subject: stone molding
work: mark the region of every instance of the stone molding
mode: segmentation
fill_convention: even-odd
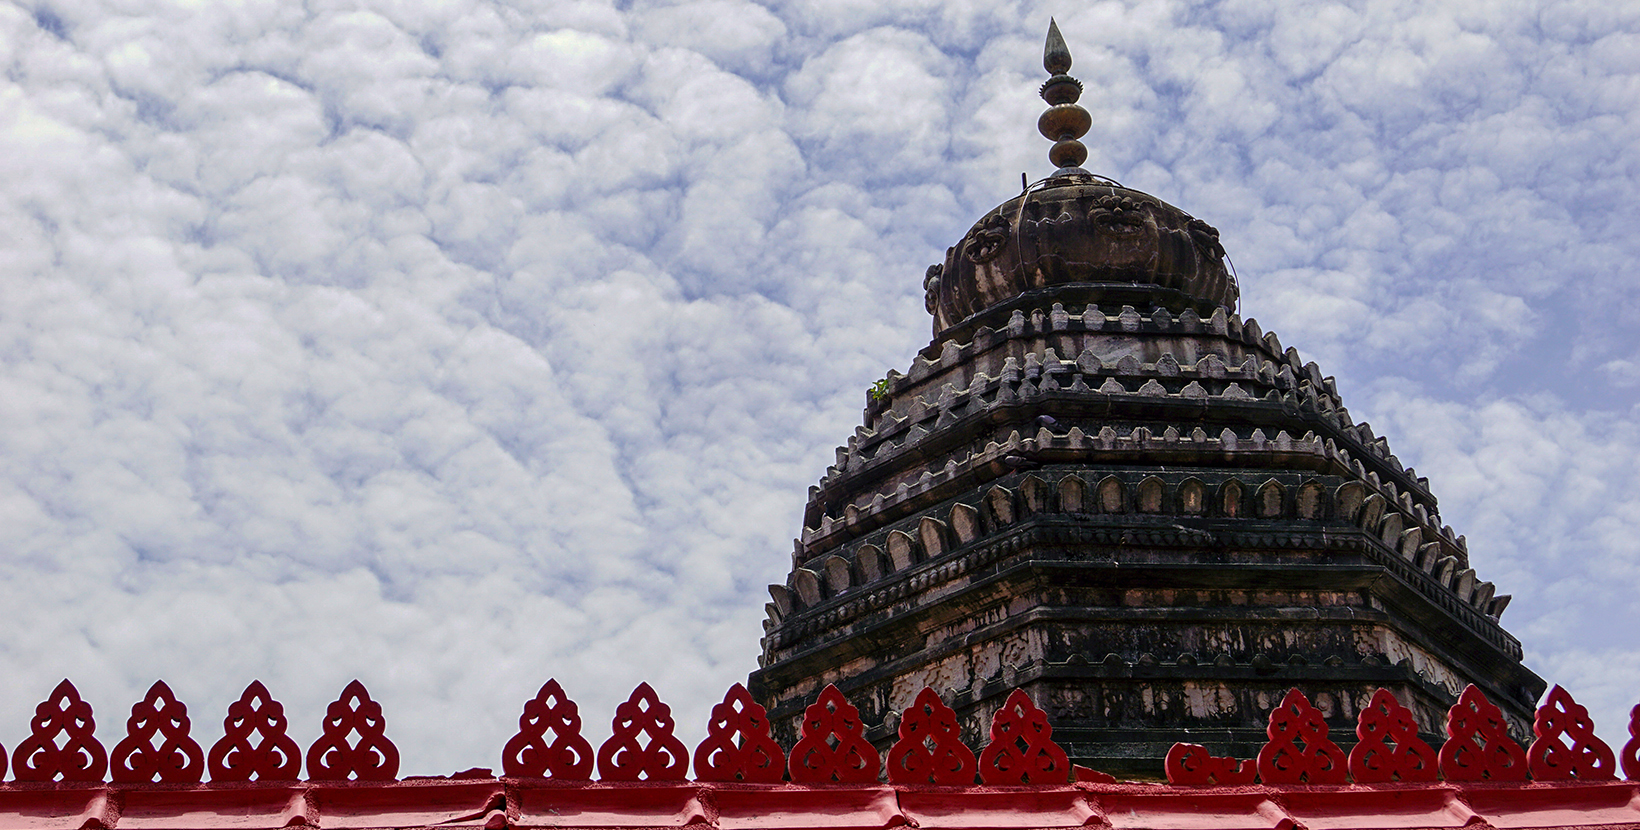
[[[1210,488],[1201,470],[1174,473],[1176,484],[1150,474],[1136,484],[1110,474],[1091,482],[1074,472],[1048,480],[1031,473],[1010,480],[1019,491],[995,484],[975,506],[963,502],[902,521],[866,537],[851,548],[807,560],[820,566],[795,568],[789,585],[769,587],[774,600],[767,607],[765,654],[792,641],[807,638],[993,562],[1017,549],[1019,535],[1008,530],[1030,516],[1055,515],[1087,521],[1105,519],[1112,525],[1030,526],[1031,543],[1146,544],[1157,546],[1368,550],[1377,562],[1515,659],[1520,659],[1520,644],[1496,623],[1508,597],[1497,597],[1492,583],[1476,581],[1473,569],[1457,567],[1460,541],[1447,536],[1424,542],[1424,528],[1406,525],[1405,515],[1354,480],[1328,487],[1329,481],[1310,479],[1293,486],[1272,477],[1262,482],[1243,482],[1232,474]],[[1217,520],[1211,528],[1134,524],[1150,518]],[[1200,512],[1184,512],[1184,491],[1197,486],[1203,496]],[[1156,493],[1155,510],[1147,510],[1139,495],[1147,488]],[[1316,522],[1312,527],[1284,523],[1292,519]],[[1234,523],[1242,518],[1253,526],[1241,530]],[[1356,532],[1339,535],[1341,526]]]

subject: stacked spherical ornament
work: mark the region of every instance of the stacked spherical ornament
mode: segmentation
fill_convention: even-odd
[[[1083,90],[1082,83],[1066,74],[1072,65],[1071,53],[1052,19],[1044,51],[1044,68],[1051,76],[1040,89],[1040,95],[1051,106],[1039,117],[1038,128],[1044,137],[1056,142],[1049,152],[1050,161],[1058,168],[1056,175],[1085,172],[1079,167],[1087,157],[1087,149],[1078,139],[1085,135],[1091,126],[1091,114],[1077,103]]]

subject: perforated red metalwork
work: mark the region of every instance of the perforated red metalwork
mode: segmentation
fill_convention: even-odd
[[[765,708],[754,701],[749,692],[742,684],[736,683],[728,690],[723,701],[715,706],[711,713],[706,737],[697,747],[693,755],[696,780],[711,782],[779,783],[785,778],[786,754],[772,738]]]
[[[502,762],[505,775],[517,777],[543,777],[572,780],[590,780],[593,772],[594,754],[590,744],[581,734],[581,721],[576,704],[568,698],[556,679],[549,679],[541,688],[535,698],[526,702],[519,721],[520,731],[504,746]],[[545,738],[548,731],[554,734],[549,743]]]
[[[1321,714],[1297,688],[1290,690],[1277,707],[1272,710],[1267,728],[1268,742],[1260,751],[1256,761],[1259,774],[1265,784],[1341,784],[1346,782],[1347,757],[1328,737],[1328,728]]]
[[[1628,727],[1630,738],[1625,744],[1622,750],[1622,767],[1625,777],[1629,780],[1640,780],[1640,705],[1636,705],[1631,711]]]
[[[1524,751],[1509,737],[1500,709],[1489,701],[1479,689],[1471,684],[1461,693],[1458,701],[1449,709],[1446,726],[1448,738],[1438,752],[1440,774],[1448,781],[1525,781],[1527,773],[1527,763]]]
[[[960,730],[954,710],[944,704],[932,688],[925,687],[901,717],[898,729],[899,738],[890,748],[887,759],[888,781],[898,784],[971,785],[976,782],[976,759],[973,752],[962,743]]]
[[[1065,752],[1051,737],[1052,729],[1045,714],[1022,689],[1015,689],[993,717],[990,729],[990,742],[980,754],[979,768],[982,781],[988,785],[1064,783],[1070,780],[1072,766]]]
[[[1612,749],[1594,734],[1592,721],[1585,707],[1576,703],[1569,693],[1556,684],[1536,712],[1533,729],[1535,738],[1527,750],[1528,768],[1533,778],[1540,781],[1571,780],[1614,780],[1616,765]],[[1571,741],[1569,747],[1562,739]]]
[[[240,699],[229,705],[224,724],[225,736],[211,747],[207,759],[212,781],[288,781],[297,779],[300,771],[301,757],[298,745],[286,734],[287,724],[281,704],[273,700],[265,686],[254,680],[246,689]],[[250,739],[253,734],[259,737],[254,745]]]
[[[1258,779],[1271,786],[1356,784],[1360,786],[1429,784],[1444,776],[1449,782],[1525,782],[1530,775],[1547,785],[1595,786],[1614,781],[1619,761],[1630,780],[1640,778],[1640,706],[1634,707],[1621,757],[1596,736],[1588,711],[1557,685],[1536,712],[1533,743],[1525,750],[1509,736],[1501,711],[1471,685],[1447,713],[1447,740],[1437,753],[1419,738],[1415,718],[1387,689],[1378,689],[1357,718],[1357,743],[1347,757],[1328,738],[1325,720],[1298,689],[1290,690],[1270,716],[1267,742],[1255,761],[1213,756],[1205,746],[1177,742],[1164,759],[1167,780],[1176,785],[1246,786]],[[283,707],[256,681],[228,709],[223,738],[204,753],[191,737],[188,711],[164,682],[156,682],[132,709],[124,739],[107,755],[95,738],[91,708],[67,679],[37,708],[30,735],[11,756],[19,783],[98,784],[111,765],[115,785],[199,785],[206,766],[214,783],[269,782],[276,788],[293,785],[302,766],[300,751],[287,734]],[[966,787],[978,776],[987,785],[1116,784],[1108,775],[1071,765],[1042,711],[1017,688],[991,720],[991,742],[977,758],[961,740],[956,713],[926,687],[899,720],[898,739],[887,755],[889,783],[905,787]],[[612,737],[595,753],[582,735],[577,707],[551,679],[525,707],[518,734],[508,741],[502,762],[508,777],[590,781],[595,756],[605,782],[651,781],[673,787],[687,776],[688,751],[675,736],[671,711],[644,683],[616,710]],[[767,713],[740,683],[733,685],[713,710],[706,737],[694,751],[700,785],[727,783],[780,784],[788,760],[771,736]],[[395,782],[398,750],[387,738],[381,708],[356,679],[328,709],[322,735],[307,749],[308,770],[313,781]],[[803,733],[789,758],[792,783],[876,786],[883,760],[865,739],[859,711],[832,685],[804,712]],[[0,750],[0,776],[9,766]]]
[[[1235,786],[1252,784],[1256,780],[1258,772],[1255,760],[1230,757],[1214,757],[1206,747],[1182,742],[1173,744],[1164,759],[1164,767],[1169,783],[1181,785],[1204,785]]]
[[[38,705],[31,726],[31,735],[19,744],[12,759],[16,780],[24,782],[46,782],[60,778],[66,782],[101,782],[107,770],[107,753],[94,736],[95,725],[91,706],[81,699],[75,687],[66,678],[54,689],[50,698]]]
[[[598,769],[603,780],[618,781],[634,781],[646,779],[651,781],[684,780],[687,774],[688,750],[673,734],[675,724],[668,706],[660,701],[652,688],[646,683],[640,683],[626,702],[618,705],[612,724],[613,734],[598,750]],[[648,735],[647,744],[640,742],[640,735]]]
[[[801,784],[826,783],[873,783],[877,781],[880,769],[880,759],[876,750],[863,738],[859,710],[845,700],[835,685],[828,684],[816,702],[805,708],[801,739],[793,746],[789,761],[791,781]]]
[[[1356,783],[1429,782],[1437,780],[1438,759],[1433,749],[1418,737],[1418,728],[1412,712],[1401,705],[1387,689],[1380,688],[1373,695],[1367,707],[1361,710],[1355,732],[1359,740],[1348,755],[1348,768]]]
[[[390,781],[396,779],[399,763],[399,754],[395,745],[384,735],[385,721],[380,704],[371,699],[365,687],[356,678],[346,686],[338,700],[328,705],[320,737],[310,746],[306,756],[308,775],[311,780],[343,780]]]
[[[115,747],[110,760],[111,778],[115,783],[158,782],[171,784],[195,784],[202,780],[205,762],[204,751],[190,735],[190,723],[185,705],[176,699],[166,683],[158,680],[150,687],[143,700],[133,705],[127,724],[127,735]],[[162,737],[159,746],[154,745],[155,735]]]

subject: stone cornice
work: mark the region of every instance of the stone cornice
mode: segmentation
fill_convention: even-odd
[[[1400,509],[1356,481],[1288,474],[1262,481],[1240,481],[1241,470],[1185,470],[1132,483],[1107,472],[1046,471],[1007,478],[1020,492],[995,484],[976,506],[962,501],[931,505],[932,509],[855,538],[850,548],[805,558],[785,586],[771,586],[771,648],[792,634],[784,619],[825,629],[836,623],[816,623],[807,609],[834,615],[838,607],[856,607],[862,597],[905,594],[983,566],[1004,554],[995,545],[1017,537],[1008,527],[1031,516],[1057,515],[1064,543],[1100,545],[1143,544],[1189,548],[1348,549],[1366,547],[1401,580],[1519,660],[1519,644],[1495,622],[1508,597],[1495,597],[1492,584],[1480,581],[1465,563],[1460,540],[1418,523],[1420,512]],[[1198,508],[1191,514],[1185,502],[1193,487]],[[1223,501],[1217,510],[1208,510],[1207,498]],[[1230,505],[1246,514],[1224,515]],[[844,613],[849,619],[864,610]]]
[[[845,590],[806,609],[785,612],[770,608],[773,623],[765,639],[766,656],[809,640],[809,645],[782,655],[781,662],[800,661],[803,654],[815,654],[849,627],[849,636],[859,636],[864,629],[852,628],[855,622],[884,612],[938,587],[980,572],[1025,549],[1033,552],[1032,557],[1010,566],[1048,567],[1056,564],[1121,571],[1124,584],[1143,584],[1148,575],[1164,575],[1167,583],[1187,587],[1192,573],[1205,575],[1222,584],[1227,577],[1239,578],[1238,585],[1255,586],[1278,574],[1299,582],[1327,574],[1325,585],[1341,588],[1379,585],[1402,606],[1428,605],[1440,612],[1410,612],[1437,636],[1452,636],[1442,622],[1457,619],[1471,636],[1514,661],[1521,659],[1520,643],[1472,602],[1461,601],[1450,586],[1431,578],[1432,574],[1372,533],[1349,525],[1318,526],[1304,531],[1274,522],[1214,523],[1198,528],[1147,522],[1088,525],[1061,517],[1037,516],[933,560],[899,571],[879,582]],[[1118,557],[1093,562],[1035,556],[1033,551],[1069,545],[1099,551],[1129,547],[1297,550],[1351,552],[1367,558],[1343,565],[1238,561],[1228,570],[1222,561],[1182,562],[1121,561]],[[1453,647],[1476,646],[1478,642],[1453,642]],[[976,590],[977,580],[957,591]]]
[[[1091,306],[1073,314],[1055,302],[1052,309],[1014,310],[1007,326],[999,331],[980,326],[965,343],[947,339],[923,350],[906,375],[890,371],[882,398],[868,400],[865,424],[839,453],[838,472],[848,471],[851,457],[878,458],[885,454],[875,445],[886,440],[903,441],[917,426],[932,432],[960,409],[974,410],[976,397],[984,409],[1031,399],[1035,393],[1069,390],[1133,397],[1148,406],[1174,397],[1197,403],[1264,399],[1320,415],[1319,434],[1362,462],[1364,469],[1434,510],[1434,500],[1414,471],[1403,468],[1367,424],[1355,424],[1338,400],[1336,386],[1312,363],[1303,363],[1296,349],[1282,347],[1278,337],[1220,308],[1207,321],[1188,311],[1177,316],[1159,307],[1144,315],[1128,306],[1113,315]],[[1085,349],[1075,356],[1056,353],[1053,338],[1089,332],[1109,333],[1129,338],[1184,338],[1219,348],[1199,348],[1200,356],[1163,354],[1152,362],[1140,362],[1130,356],[1110,362]],[[1232,356],[1231,364],[1220,358],[1218,351]]]

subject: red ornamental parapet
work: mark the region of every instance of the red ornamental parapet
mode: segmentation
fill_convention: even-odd
[[[1164,767],[1169,783],[1180,785],[1207,785],[1232,786],[1252,784],[1257,779],[1258,771],[1255,760],[1213,756],[1205,746],[1180,742],[1171,747],[1164,760]]]
[[[1348,765],[1351,775],[1357,783],[1432,782],[1437,779],[1437,757],[1433,749],[1418,737],[1418,727],[1411,711],[1401,705],[1388,690],[1380,688],[1375,692],[1366,708],[1361,711],[1356,729],[1358,742],[1348,755]]]
[[[1528,772],[1525,754],[1509,735],[1500,709],[1489,701],[1477,687],[1469,684],[1449,711],[1445,729],[1448,737],[1439,751],[1439,766],[1442,777],[1449,781],[1524,781]]]
[[[898,730],[899,739],[890,749],[888,756],[888,778],[891,783],[904,784],[971,785],[976,781],[976,759],[974,753],[961,741],[961,732],[954,710],[944,704],[933,690],[925,687],[901,717]]]
[[[1217,757],[1200,745],[1177,743],[1165,758],[1168,781],[1180,785],[1317,785],[1458,782],[1580,781],[1613,781],[1619,762],[1630,780],[1640,779],[1640,705],[1631,712],[1628,741],[1619,754],[1595,736],[1588,712],[1561,687],[1554,687],[1536,713],[1531,746],[1525,750],[1510,736],[1499,708],[1470,685],[1446,714],[1447,739],[1437,752],[1421,739],[1413,714],[1382,688],[1362,707],[1355,729],[1358,742],[1346,756],[1330,739],[1323,714],[1300,692],[1292,689],[1270,714],[1266,743],[1255,760]],[[1074,766],[1053,739],[1047,715],[1021,690],[1014,690],[991,720],[989,744],[977,755],[962,740],[956,713],[931,689],[923,689],[899,720],[897,739],[884,759],[866,738],[860,712],[831,685],[804,712],[801,737],[788,757],[772,738],[767,712],[737,683],[713,710],[705,738],[693,751],[696,781],[713,784],[823,784],[875,785],[882,778],[902,786],[1041,785],[1108,782],[1108,776]],[[208,768],[211,782],[295,782],[305,756],[286,732],[284,709],[258,681],[228,708],[223,737],[205,753],[191,735],[188,711],[164,682],[156,682],[132,709],[124,737],[109,756],[96,738],[91,707],[65,679],[37,709],[30,735],[18,745],[10,764],[19,782],[99,783],[110,770],[117,785],[197,785]],[[616,709],[611,737],[595,753],[583,735],[576,705],[552,679],[525,706],[519,730],[502,753],[504,775],[590,782],[595,758],[604,781],[685,781],[691,754],[675,735],[671,709],[644,683]],[[386,737],[382,708],[355,679],[327,709],[323,732],[305,753],[310,781],[396,781],[399,751]],[[0,749],[0,775],[8,765]]]
[[[652,688],[646,683],[640,683],[627,701],[617,706],[612,724],[613,734],[598,750],[598,767],[602,779],[616,781],[681,781],[687,777],[688,751],[673,733],[675,724],[670,713],[670,707],[660,701]]]
[[[81,699],[74,685],[65,678],[55,689],[49,699],[38,705],[31,726],[31,735],[18,745],[12,763],[18,782],[46,782],[60,779],[65,782],[101,782],[107,769],[107,753],[93,734],[95,725],[91,706]]]
[[[395,745],[384,736],[385,722],[380,704],[372,700],[363,685],[356,678],[345,687],[340,698],[328,706],[321,736],[310,746],[306,758],[310,780],[346,780],[351,777],[363,781],[390,781],[396,779],[400,758]]]
[[[1258,753],[1257,766],[1260,777],[1268,784],[1344,784],[1346,779],[1347,757],[1328,737],[1328,728],[1322,715],[1298,689],[1291,689],[1271,714],[1267,728],[1268,743]]]
[[[988,785],[1052,784],[1068,782],[1072,774],[1072,766],[1065,752],[1051,739],[1052,729],[1045,714],[1021,689],[1015,689],[993,718],[990,730],[991,743],[981,752],[979,764],[982,781]]]
[[[149,689],[143,700],[133,705],[127,724],[127,736],[116,745],[111,760],[112,780],[119,783],[158,782],[171,784],[197,784],[202,780],[205,764],[204,751],[190,735],[190,723],[185,705],[176,699],[170,688],[162,681],[156,681]],[[157,746],[153,743],[156,736],[161,739]]]
[[[1621,762],[1625,777],[1630,780],[1640,780],[1640,705],[1636,705],[1631,711],[1628,727],[1630,738],[1623,747]]]
[[[863,736],[863,726],[858,708],[848,703],[835,685],[827,685],[815,703],[806,708],[802,724],[802,737],[793,747],[789,760],[791,781],[802,784],[829,783],[874,783],[879,779],[880,761],[876,750]]]
[[[1379,689],[1360,713],[1356,730],[1358,742],[1346,758],[1329,739],[1322,716],[1298,690],[1292,690],[1272,713],[1267,731],[1270,741],[1259,752],[1257,777],[1267,784],[1343,784],[1347,776],[1359,784],[1435,782],[1441,778],[1456,782],[1526,782],[1529,768],[1535,780],[1613,780],[1616,761],[1610,748],[1596,737],[1586,710],[1557,686],[1537,711],[1532,749],[1525,751],[1510,737],[1500,709],[1471,684],[1449,710],[1445,727],[1448,737],[1437,753],[1419,737],[1415,719],[1386,689]],[[1246,761],[1212,756],[1205,747],[1179,742],[1167,753],[1165,768],[1169,783],[1187,785],[1240,785],[1254,782]],[[1631,712],[1630,741],[1624,748],[1624,771],[1631,781],[1640,778],[1640,708]]]
[[[286,734],[287,724],[282,705],[273,699],[261,681],[252,681],[239,700],[229,705],[224,724],[224,736],[209,751],[208,762],[212,781],[295,781],[300,774],[301,755],[296,743]]]
[[[772,738],[765,708],[754,701],[743,684],[735,683],[712,711],[706,737],[697,747],[693,755],[696,780],[712,782],[780,783],[786,775],[786,754]]]
[[[1593,734],[1593,723],[1584,707],[1576,703],[1568,693],[1556,684],[1550,691],[1543,705],[1537,710],[1533,728],[1535,738],[1527,750],[1528,767],[1533,778],[1540,781],[1565,780],[1614,780],[1616,763],[1612,749]]]
[[[590,744],[581,734],[581,721],[576,704],[567,697],[556,679],[549,679],[534,698],[526,703],[520,721],[520,731],[505,746],[503,752],[503,771],[505,775],[517,777],[543,777],[572,780],[588,780],[592,778],[594,755]],[[550,742],[545,738],[549,731],[553,736]]]

